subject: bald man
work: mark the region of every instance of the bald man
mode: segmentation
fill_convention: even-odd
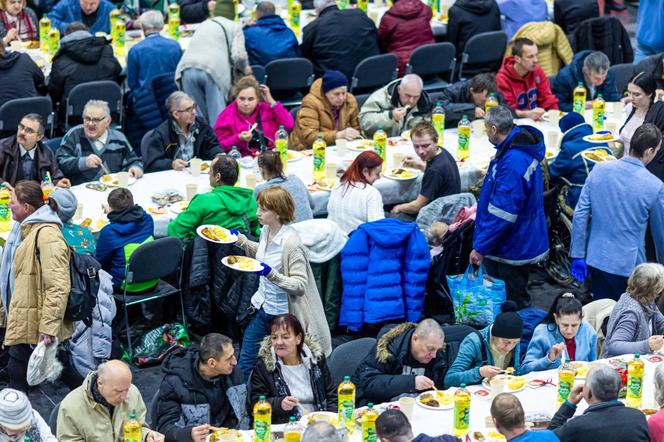
[[[132,383],[132,374],[130,369],[124,362],[117,360],[112,360],[99,365],[98,370],[89,373],[82,385],[69,393],[63,400],[60,406],[57,421],[57,437],[60,442],[78,441],[97,442],[107,442],[124,441],[123,424],[128,418],[131,413],[135,412],[137,419],[143,423],[141,434],[141,440],[136,442],[164,442],[164,435],[151,430],[145,425],[146,411],[145,404],[138,389]]]

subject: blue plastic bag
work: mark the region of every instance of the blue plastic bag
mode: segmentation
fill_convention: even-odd
[[[476,273],[470,264],[465,273],[460,275],[446,276],[453,304],[456,323],[481,328],[493,323],[495,316],[500,313],[500,308],[506,297],[505,286],[503,281],[484,274],[484,270],[481,266]]]

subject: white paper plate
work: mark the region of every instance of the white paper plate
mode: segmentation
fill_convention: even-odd
[[[295,162],[300,160],[305,157],[304,156],[303,154],[297,151],[290,151],[289,149],[288,154],[288,162]]]
[[[512,389],[505,385],[505,392],[512,393],[520,392],[520,391],[524,390],[528,382],[525,382],[523,386],[522,386],[518,389]],[[486,378],[482,380],[482,384],[485,389],[489,391],[491,391],[491,386]]]
[[[190,202],[190,201],[183,200],[172,204],[169,206],[169,210],[173,213],[177,215],[184,211],[188,206]]]
[[[436,407],[424,404],[420,400],[423,395],[428,394],[432,395],[436,398],[436,391],[428,391],[422,393],[416,397],[416,401],[417,405],[423,408],[430,410],[439,411],[452,409],[454,406],[453,394],[456,389],[451,389],[447,391],[439,391],[440,394],[447,393],[452,394],[452,399],[449,404],[445,404],[440,406],[441,407]]]
[[[324,411],[316,411],[318,412],[309,413],[301,418],[299,422],[304,428],[308,428],[309,421],[311,418],[315,418],[316,422],[321,421],[326,421],[336,427],[337,425],[338,417],[337,413],[330,412]]]
[[[108,187],[119,187],[119,184],[110,182],[106,182],[102,181],[103,176],[110,176],[117,180],[117,173],[113,173],[109,175],[103,175],[99,180],[100,183],[105,185]],[[130,186],[134,184],[138,180],[134,177],[130,176],[128,178],[128,186]]]
[[[357,140],[350,141],[347,143],[347,147],[349,150],[361,152],[368,151],[373,151],[374,147],[373,141],[366,139],[359,139]]]
[[[200,237],[208,241],[220,244],[230,244],[235,243],[238,239],[237,235],[231,234],[229,230],[219,226],[207,224],[203,225],[197,226],[196,232]],[[226,240],[217,240],[209,238],[202,233],[205,228],[211,228],[213,227],[218,227],[224,230],[227,235],[228,236]]]
[[[611,142],[619,141],[619,137],[618,137],[614,135],[611,139],[603,140],[597,140],[591,139],[592,135],[588,135],[583,137],[583,140],[591,143],[600,144],[605,144]]]
[[[392,168],[393,169],[386,169],[382,174],[383,177],[393,180],[402,181],[408,181],[416,179],[419,175],[419,171],[409,168],[401,168],[413,174],[410,176],[403,177],[405,176],[394,175],[392,172],[396,169]]]
[[[254,267],[250,269],[245,269],[238,266],[238,264],[230,264],[228,261],[229,256],[225,256],[227,257],[222,258],[221,263],[234,270],[250,273],[256,273],[262,271],[263,267],[260,262],[252,258],[244,257],[242,258],[247,258],[252,260],[254,264]]]

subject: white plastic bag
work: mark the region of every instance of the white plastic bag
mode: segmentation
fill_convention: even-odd
[[[27,381],[30,386],[38,385],[46,381],[52,382],[59,378],[63,368],[63,366],[57,358],[58,341],[56,337],[48,347],[43,342],[39,342],[30,357],[27,369]]]

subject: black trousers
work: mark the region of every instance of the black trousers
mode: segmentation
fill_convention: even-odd
[[[9,387],[23,392],[27,394],[29,389],[29,386],[27,382],[27,369],[29,360],[33,350],[32,346],[25,344],[19,344],[9,347],[9,359],[7,367],[9,376]]]
[[[594,300],[609,298],[618,301],[621,295],[626,292],[628,277],[608,273],[588,265],[589,272],[591,279],[591,292]]]
[[[520,310],[529,306],[531,301],[528,291],[528,280],[530,269],[530,265],[517,266],[492,260],[487,258],[483,260],[483,264],[487,273],[491,276],[504,281],[506,290],[506,298],[515,302]]]

